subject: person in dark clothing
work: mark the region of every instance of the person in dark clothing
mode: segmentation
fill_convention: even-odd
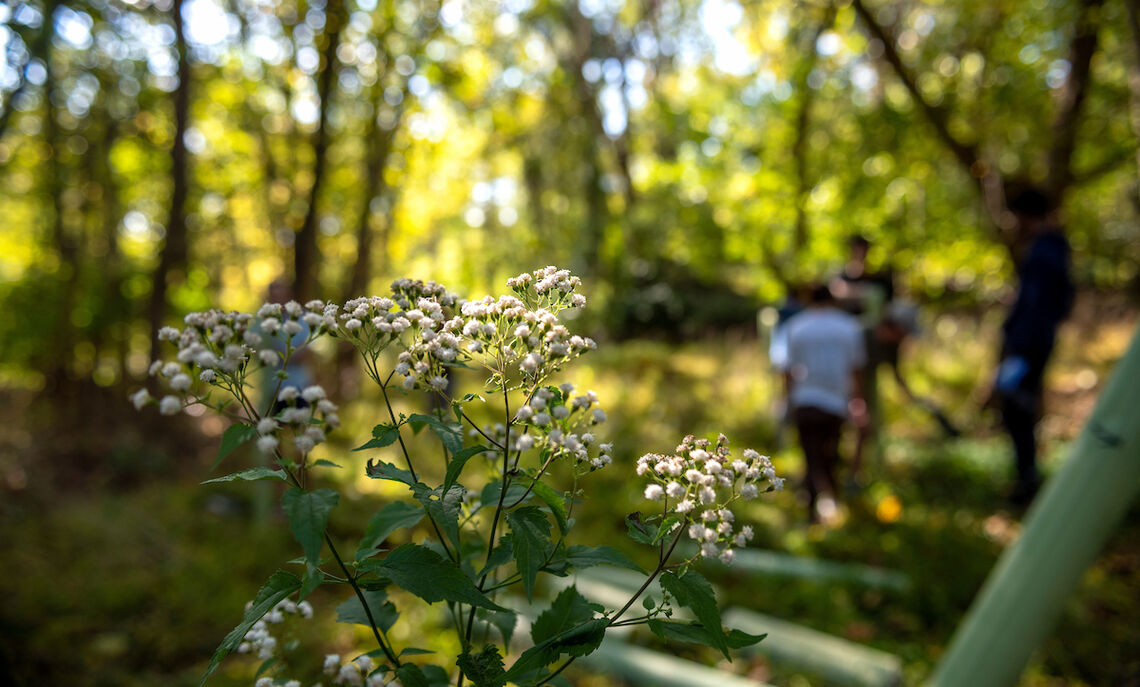
[[[994,385],[994,395],[1000,406],[1003,423],[1012,440],[1016,461],[1017,480],[1009,498],[1015,503],[1023,506],[1033,499],[1041,480],[1037,467],[1035,429],[1041,411],[1044,372],[1055,342],[1057,329],[1070,312],[1075,291],[1070,274],[1070,247],[1060,227],[1050,220],[1051,202],[1041,190],[1027,187],[1009,195],[1008,207],[1016,218],[1022,247],[1017,267],[1018,289],[1016,299],[1004,322],[1001,358]]]

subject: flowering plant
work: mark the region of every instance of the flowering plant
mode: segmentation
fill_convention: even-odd
[[[570,333],[559,313],[585,305],[577,276],[549,266],[508,280],[512,294],[465,301],[435,283],[398,279],[387,297],[358,298],[341,305],[321,302],[266,304],[254,314],[213,311],[186,316],[184,329],[163,328],[159,338],[177,345],[175,360],[154,362],[150,373],[164,380],[170,392],[156,401],[144,388],[131,397],[137,408],[154,405],[167,416],[199,404],[236,420],[223,436],[219,460],[247,441],[269,457],[270,465],[247,469],[209,482],[268,479],[286,483],[280,505],[303,552],[297,573],[279,570],[261,588],[240,622],[216,650],[203,682],[230,652],[249,652],[265,659],[257,685],[300,685],[284,676],[272,627],[290,614],[312,615],[307,597],[321,584],[345,585],[351,595],[337,610],[339,620],[367,625],[376,647],[345,663],[334,653],[323,664],[335,684],[429,686],[471,683],[477,687],[565,682],[558,674],[571,662],[596,650],[610,627],[645,624],[661,638],[707,644],[729,656],[729,649],[754,643],[761,638],[723,629],[711,586],[691,565],[702,556],[732,562],[733,550],[753,537],[750,526],[736,528],[732,504],[783,485],[766,458],[748,449],[734,460],[723,434],[715,442],[686,436],[673,455],[647,454],[637,462],[636,473],[649,479],[644,495],[661,509],[649,517],[636,513],[627,518],[630,538],[656,550],[656,566],[647,573],[614,547],[572,544],[573,510],[580,501],[579,481],[612,463],[612,445],[597,440],[597,427],[607,419],[596,394],[550,380],[568,363],[597,346],[591,339]],[[325,335],[354,345],[384,401],[386,421],[373,427],[371,439],[354,450],[374,453],[363,468],[368,477],[405,485],[409,499],[387,503],[371,518],[353,555],[342,555],[327,522],[340,497],[331,487],[314,488],[322,470],[340,466],[312,454],[340,424],[337,406],[319,385],[293,386],[289,370],[299,351]],[[562,591],[531,625],[531,644],[506,667],[517,619],[511,589],[532,600],[541,575],[563,576],[594,565],[614,565],[645,573],[645,582],[620,609],[591,603],[572,586]],[[418,661],[423,649],[396,646],[388,634],[400,614],[387,592],[396,587],[430,604],[445,602],[462,652],[442,665]],[[426,428],[437,437],[444,459],[441,481],[408,447],[406,431]],[[459,367],[486,372],[485,394],[448,398],[449,375]],[[439,412],[398,416],[390,396],[418,391],[434,396]],[[641,616],[625,615],[657,578],[664,590],[661,601],[645,599]],[[427,538],[390,547],[389,537],[406,528]],[[686,535],[697,544],[692,557],[673,557]],[[570,476],[570,489],[551,486],[554,467]],[[671,621],[674,607],[688,607],[695,621]],[[498,422],[478,423],[471,414],[497,413]],[[493,628],[503,644],[487,641]]]

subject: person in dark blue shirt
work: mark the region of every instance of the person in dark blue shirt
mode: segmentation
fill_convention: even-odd
[[[1070,246],[1060,227],[1050,220],[1051,206],[1049,197],[1036,188],[1026,187],[1009,194],[1008,207],[1016,218],[1021,246],[1018,257],[1018,289],[1016,299],[1004,322],[1001,358],[994,386],[994,396],[1000,404],[1003,423],[1012,440],[1016,459],[1017,480],[1009,498],[1022,506],[1032,500],[1041,482],[1037,466],[1035,429],[1041,410],[1044,371],[1055,342],[1057,329],[1070,312],[1075,291],[1070,274]]]

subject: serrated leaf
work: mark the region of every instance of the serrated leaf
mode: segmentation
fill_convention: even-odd
[[[201,482],[201,484],[205,484],[227,482],[238,480],[251,481],[265,479],[275,479],[286,482],[287,478],[286,472],[281,469],[274,469],[264,466],[260,466],[235,473]]]
[[[473,654],[466,652],[460,654],[457,660],[457,665],[472,682],[475,687],[503,687],[506,683],[503,659],[495,645],[485,645],[479,653]]]
[[[582,545],[574,545],[567,549],[566,559],[569,564],[579,570],[602,564],[612,565],[636,571],[644,574],[643,570],[635,563],[615,548],[608,546],[591,547]]]
[[[441,488],[433,490],[419,482],[413,488],[414,495],[456,548],[460,547],[459,536],[459,519],[466,490],[462,485],[454,485],[444,493]]]
[[[366,590],[362,592],[377,627],[383,632],[387,632],[399,617],[396,607],[388,599],[386,590]],[[336,608],[336,622],[363,625],[367,627],[372,626],[358,596],[354,594]]]
[[[211,468],[212,472],[229,455],[240,446],[257,436],[257,430],[254,426],[241,423],[237,423],[227,428],[223,434],[222,439],[216,459]]]
[[[560,533],[563,535],[567,534],[569,528],[567,518],[566,500],[562,493],[555,490],[544,482],[539,481],[534,484],[532,491],[550,508],[555,518]]]
[[[649,628],[654,634],[663,639],[704,645],[716,648],[715,639],[699,622],[691,623],[682,623],[655,619],[648,622]],[[737,649],[753,645],[763,640],[768,634],[752,635],[739,630],[732,630],[725,635],[727,646],[733,649]]]
[[[474,456],[491,450],[487,447],[479,445],[469,447],[465,448],[453,454],[448,464],[443,487],[445,491],[451,487],[458,479],[467,461]]]
[[[486,484],[480,494],[480,499],[484,507],[489,507],[494,508],[498,504],[502,487],[502,482],[496,479]],[[527,491],[525,486],[515,483],[508,485],[507,491],[503,498],[503,503],[510,505],[523,498]],[[530,497],[528,494],[526,498],[528,501]]]
[[[204,684],[225,657],[236,649],[252,626],[279,602],[298,589],[302,581],[290,573],[279,570],[271,576],[259,591],[251,605],[246,611],[241,622],[225,637],[212,657],[207,669],[200,682],[199,687]]]
[[[550,607],[541,613],[532,625],[531,634],[533,641],[537,645],[583,623],[593,619],[594,613],[589,603],[578,591],[575,586],[566,588],[555,598]]]
[[[339,495],[331,489],[324,489],[308,492],[294,488],[285,492],[282,498],[282,505],[292,532],[304,550],[307,561],[316,564],[319,560],[329,513],[338,503]]]
[[[524,651],[504,676],[508,681],[517,680],[534,672],[557,660],[559,656],[564,654],[576,657],[585,656],[597,649],[603,638],[609,623],[608,618],[596,618],[568,630]]]
[[[428,427],[440,440],[450,455],[454,455],[462,449],[463,440],[461,428],[458,424],[446,422],[435,416],[422,414],[413,414],[408,419],[408,423],[417,432],[424,426]]]
[[[373,438],[364,444],[352,450],[355,451],[383,448],[396,442],[399,438],[399,427],[394,425],[381,424],[374,427],[372,432]]]
[[[669,571],[661,576],[661,586],[672,594],[677,603],[692,610],[697,619],[707,632],[710,640],[710,646],[719,649],[726,658],[730,660],[727,639],[723,630],[720,616],[712,586],[705,578],[695,571],[690,569],[680,576]]]
[[[430,603],[445,600],[500,611],[508,610],[494,603],[476,588],[474,584],[457,565],[424,546],[408,543],[392,551],[381,560],[372,560],[364,564],[365,569],[373,570],[409,592]]]
[[[537,574],[549,556],[552,546],[550,535],[550,524],[545,514],[537,507],[530,506],[517,509],[507,514],[506,518],[512,533],[512,549],[528,600],[532,598]]]
[[[366,530],[354,558],[358,561],[365,560],[377,553],[377,547],[393,532],[399,529],[413,527],[421,521],[425,514],[423,507],[419,505],[397,501],[389,504],[379,511],[369,520]]]
[[[388,480],[400,482],[413,487],[418,483],[412,476],[411,472],[406,470],[401,469],[392,464],[385,462],[368,460],[366,467],[366,475],[371,478]]]
[[[339,468],[343,467],[330,461],[325,459],[318,459],[312,464],[315,466]]]

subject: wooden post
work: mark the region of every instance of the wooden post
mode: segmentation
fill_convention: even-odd
[[[1134,336],[1062,469],[1050,479],[1029,510],[1020,539],[1003,553],[927,684],[931,687],[995,687],[1015,684],[1032,652],[1047,638],[1065,601],[1125,513],[1140,487],[1140,334]]]

